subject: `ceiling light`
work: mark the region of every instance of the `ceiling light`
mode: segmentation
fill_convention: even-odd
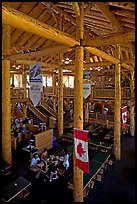
[[[63,63],[68,64],[69,64],[69,61],[66,61]]]

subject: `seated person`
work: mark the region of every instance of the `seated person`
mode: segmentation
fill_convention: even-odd
[[[38,162],[39,160],[40,162],[40,159],[37,153],[35,153],[31,161],[30,167],[36,167]]]
[[[46,160],[48,157],[48,152],[47,148],[44,148],[44,149],[41,155],[41,159]]]
[[[70,165],[69,162],[69,154],[66,148],[64,150],[65,154],[64,161],[63,160],[63,165],[66,170],[67,171]]]
[[[49,171],[50,177],[50,182],[52,182],[54,180],[58,179],[58,170],[57,166],[53,165],[51,165],[49,170],[50,172]]]

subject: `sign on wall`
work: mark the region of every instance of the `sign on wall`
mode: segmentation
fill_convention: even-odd
[[[30,98],[34,106],[34,107],[39,103],[41,99],[42,85],[43,85],[42,82],[41,66],[40,64],[31,64],[30,67]]]

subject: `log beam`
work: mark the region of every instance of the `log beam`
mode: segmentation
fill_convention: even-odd
[[[117,32],[119,30],[121,32],[125,31],[124,30],[123,28],[115,16],[109,9],[105,4],[104,2],[96,2],[94,3],[97,8],[101,11],[103,15],[107,17],[107,18],[110,22],[112,26],[112,30],[115,32]]]
[[[54,68],[59,68],[59,65],[57,64],[44,63],[44,62],[32,60],[16,60],[16,63],[19,64],[29,65],[32,64],[40,64],[43,66],[41,67],[51,68],[56,69]]]
[[[112,56],[111,56],[104,52],[96,48],[88,47],[86,47],[86,50],[91,53],[100,57],[107,60],[108,61],[113,63],[114,64],[119,64],[120,62],[120,60]],[[133,71],[133,67],[130,66],[125,63],[122,63],[121,66],[131,71]]]
[[[50,56],[56,54],[70,51],[72,49],[65,45],[53,45],[55,46],[50,46],[39,50],[34,52],[22,53],[17,53],[12,55],[6,56],[6,59],[14,60],[23,59],[30,59],[36,57],[46,56]]]
[[[135,42],[135,32],[125,32],[123,33],[119,32],[117,33],[113,33],[110,35],[108,35],[100,37],[93,37],[92,39],[88,39],[87,42],[88,45],[94,47],[99,47],[117,44],[117,43],[124,44],[128,41],[127,40],[131,42]]]
[[[3,5],[2,8],[2,23],[4,23],[16,28],[24,30],[32,33],[42,37],[48,39],[61,43],[67,45],[71,47],[76,45],[80,45],[80,41],[76,40],[63,32],[48,25],[40,22],[35,19],[24,14],[16,10],[5,5]],[[96,49],[98,48],[86,47],[87,50],[92,53],[109,61],[115,64],[119,63],[119,60],[111,56],[110,56],[104,52]],[[122,64],[123,67],[132,71],[133,69],[133,68],[125,64]]]
[[[73,38],[61,31],[52,27],[47,24],[42,23],[39,21],[20,12],[6,5],[2,5],[2,23],[10,25],[10,26],[35,34],[44,38],[52,40],[69,46],[79,45],[79,42]]]
[[[80,16],[80,10],[78,2],[73,2],[73,7],[77,15]]]

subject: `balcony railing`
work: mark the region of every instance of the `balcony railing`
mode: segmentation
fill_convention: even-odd
[[[92,93],[91,94],[93,99],[109,99],[114,100],[115,98],[115,88],[100,88],[94,87],[91,89]],[[15,98],[17,99],[24,98],[25,94],[25,90],[22,88],[11,88],[11,98]],[[51,96],[55,95],[55,92],[58,96],[58,86],[54,92],[53,87],[44,87],[43,90],[43,95],[46,96]],[[121,90],[122,98],[122,99],[126,100],[130,99],[130,88],[124,87],[123,86]],[[64,97],[74,97],[74,88],[70,88],[64,87],[63,92]],[[28,99],[29,95],[29,88],[27,88],[26,91],[26,96]]]

